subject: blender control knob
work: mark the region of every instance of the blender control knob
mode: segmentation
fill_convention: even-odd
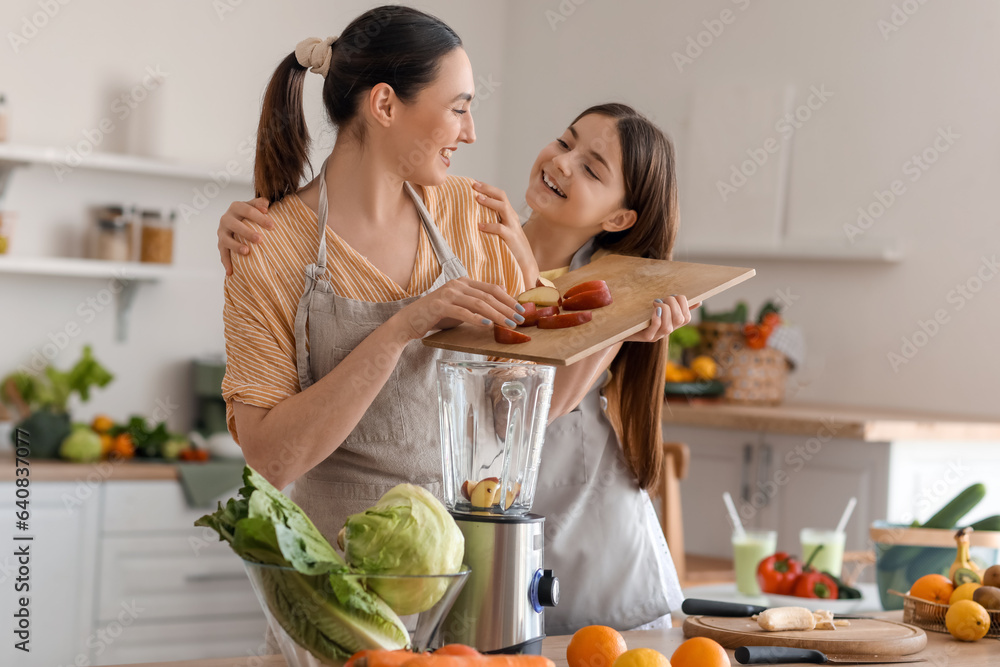
[[[543,606],[550,607],[554,607],[558,605],[559,601],[559,581],[557,577],[553,575],[553,570],[544,570],[538,584],[537,594],[539,603]]]

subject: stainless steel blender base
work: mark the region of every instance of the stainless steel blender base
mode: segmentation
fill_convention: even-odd
[[[544,632],[544,607],[558,603],[558,582],[551,573],[543,570],[544,517],[530,514],[520,516],[452,514],[465,537],[465,564],[471,568],[471,574],[443,624],[441,632],[441,643],[460,643],[472,646],[482,652],[539,653]]]

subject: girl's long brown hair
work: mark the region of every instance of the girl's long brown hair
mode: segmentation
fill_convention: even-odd
[[[612,253],[665,260],[670,260],[679,222],[675,157],[673,144],[655,124],[626,104],[610,103],[591,107],[582,112],[572,123],[592,113],[615,119],[620,142],[625,189],[624,208],[637,212],[637,220],[629,229],[618,232],[601,232],[595,238],[595,245]],[[667,342],[666,338],[655,343],[625,342],[611,365],[611,383],[605,390],[609,414],[619,429],[626,461],[642,489],[650,489],[656,485],[663,465],[662,428],[661,424]]]
[[[377,83],[387,83],[404,103],[412,101],[421,90],[436,79],[442,57],[463,44],[458,35],[440,19],[410,7],[387,5],[369,10],[352,21],[332,45],[331,63],[323,86],[323,102],[329,118],[340,133],[346,131],[357,140],[364,141],[364,126],[357,119],[361,101]],[[265,92],[258,132],[254,176],[256,196],[266,198],[272,203],[298,190],[305,174],[310,141],[302,103],[303,82],[307,69],[299,64],[294,52],[282,60],[274,72]]]

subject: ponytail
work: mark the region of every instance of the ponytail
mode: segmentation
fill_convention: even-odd
[[[279,64],[272,77],[265,92],[257,135],[256,158],[254,168],[254,189],[257,197],[263,197],[273,203],[298,190],[304,175],[308,157],[310,139],[303,108],[303,84],[307,69],[298,62],[293,52]]]

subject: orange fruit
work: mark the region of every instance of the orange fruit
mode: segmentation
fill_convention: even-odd
[[[703,637],[695,637],[687,640],[678,647],[670,658],[672,667],[731,667],[730,659],[725,649],[718,643],[711,639]]]
[[[946,627],[954,638],[964,641],[976,641],[984,637],[989,630],[991,621],[989,614],[983,606],[971,600],[959,600],[949,608],[945,618]]]
[[[610,627],[598,625],[582,627],[572,637],[566,652],[568,667],[611,667],[619,657],[628,650],[624,639],[618,631]]]
[[[661,653],[655,650],[647,648],[636,648],[625,651],[615,662],[612,667],[671,667],[670,661]]]
[[[97,415],[93,420],[90,428],[99,434],[106,434],[115,425],[112,419],[106,415]]]
[[[940,574],[929,574],[921,577],[912,585],[909,594],[914,597],[933,602],[943,604],[948,604],[951,595],[954,591],[954,586],[948,577]]]

